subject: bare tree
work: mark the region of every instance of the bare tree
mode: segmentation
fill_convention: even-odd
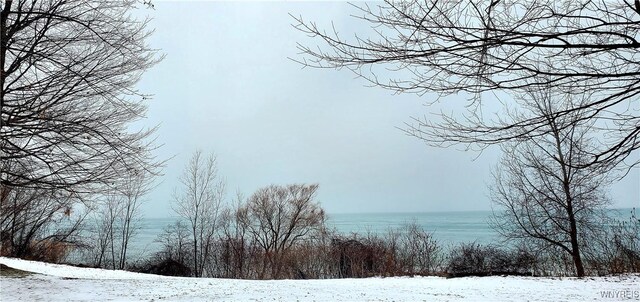
[[[110,252],[111,257],[109,265],[110,264],[112,269],[117,269],[119,262],[118,255],[119,257],[119,248],[117,245],[119,240],[118,219],[122,214],[122,207],[120,197],[116,194],[112,194],[107,197],[103,208],[99,209],[102,215],[103,222],[102,220],[101,226],[105,228],[102,233],[106,236],[107,251]]]
[[[57,0],[47,1],[7,0],[2,2],[0,17],[0,116],[0,155],[3,161],[10,161],[12,169],[0,170],[0,184],[4,186],[62,190],[75,193],[94,193],[112,189],[117,181],[130,170],[156,173],[160,164],[151,155],[154,145],[152,138],[155,128],[132,131],[131,123],[144,117],[149,96],[136,90],[134,86],[142,74],[161,59],[145,42],[151,33],[148,29],[148,20],[137,20],[132,14],[137,0],[112,1]]]
[[[441,112],[441,122],[417,117],[408,124],[407,132],[437,146],[456,144],[482,148],[491,144],[514,140],[526,136],[551,134],[550,130],[540,134],[539,128],[548,129],[545,115],[534,115],[505,122],[498,117],[489,119],[482,112],[482,100],[499,98],[494,93],[520,94],[524,91],[546,89],[550,85],[573,95],[590,95],[589,101],[554,113],[563,117],[580,110],[582,119],[595,119],[599,121],[600,143],[585,151],[582,166],[607,161],[619,165],[634,166],[640,161],[632,155],[640,148],[640,118],[637,100],[640,93],[640,63],[637,59],[640,49],[640,4],[622,0],[602,1],[499,1],[420,1],[414,0],[355,6],[354,17],[371,26],[371,33],[360,34],[349,40],[338,34],[337,30],[327,31],[296,16],[296,28],[319,41],[318,47],[300,44],[301,57],[294,59],[305,66],[324,68],[347,68],[371,84],[401,93],[438,93],[443,96],[464,92],[472,94],[462,115]]]
[[[223,238],[221,238],[222,252],[221,263],[223,276],[230,278],[245,278],[252,277],[251,263],[255,261],[257,257],[253,257],[256,247],[252,246],[253,242],[248,234],[245,216],[245,211],[241,210],[245,206],[243,205],[245,198],[240,191],[236,192],[235,204],[231,208],[225,209],[222,219],[222,226]]]
[[[222,213],[222,203],[225,191],[225,184],[218,174],[218,170],[216,162],[216,157],[212,154],[206,157],[200,151],[196,151],[193,155],[180,179],[183,191],[176,191],[174,195],[174,211],[182,218],[186,220],[190,230],[193,252],[193,273],[197,278],[205,275],[204,268],[210,254],[220,222],[219,218]]]
[[[87,229],[90,233],[89,240],[94,243],[87,246],[90,259],[92,265],[98,267],[109,267],[116,270],[115,236],[116,234],[116,220],[120,213],[119,200],[112,195],[105,197],[101,200],[94,203],[95,209],[92,216],[94,223]]]
[[[531,92],[521,104],[525,111],[512,111],[511,116],[539,115],[546,118],[546,124],[532,137],[521,137],[518,141],[502,144],[503,156],[494,174],[495,183],[491,189],[491,197],[500,210],[494,214],[494,225],[499,232],[507,238],[519,240],[538,240],[562,251],[571,257],[577,276],[581,277],[585,275],[584,260],[585,251],[591,240],[596,239],[602,235],[600,228],[605,207],[608,203],[605,190],[615,172],[608,164],[586,165],[589,160],[589,152],[595,143],[592,130],[593,121],[581,118],[580,111],[573,111],[569,114],[561,114],[564,110],[589,101],[585,99],[576,99],[570,96],[564,99],[555,98],[550,89],[541,91]]]
[[[86,226],[86,234],[83,246],[85,259],[95,266],[116,269],[126,269],[129,257],[130,243],[139,230],[142,216],[141,206],[145,200],[144,196],[153,188],[155,178],[153,174],[146,174],[141,171],[127,176],[120,180],[113,190],[102,194],[93,196],[94,200],[88,204],[91,225]]]
[[[314,199],[318,188],[318,184],[306,185],[296,185],[280,186],[273,185],[258,190],[248,198],[245,205],[238,210],[237,218],[239,222],[247,231],[255,242],[263,249],[264,255],[263,265],[259,278],[265,278],[267,273],[267,266],[271,269],[270,274],[271,278],[279,278],[283,265],[282,260],[288,250],[298,242],[306,239],[315,231],[322,230],[326,218],[324,212],[320,206]]]
[[[120,237],[121,239],[119,261],[118,269],[125,269],[127,265],[127,254],[130,242],[140,228],[140,223],[142,214],[140,208],[144,201],[144,197],[153,187],[153,183],[154,179],[152,174],[147,174],[143,172],[131,175],[119,189],[119,193],[122,197],[120,222],[121,232]]]

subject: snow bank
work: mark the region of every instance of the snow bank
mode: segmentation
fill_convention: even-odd
[[[162,276],[130,272],[118,270],[111,270],[88,268],[83,268],[66,265],[55,264],[11,258],[0,257],[0,263],[4,264],[10,267],[21,270],[41,274],[59,277],[68,278],[97,279],[153,279],[162,278]]]
[[[46,275],[33,275],[23,278],[0,278],[0,301],[102,301],[106,300],[125,301],[332,301],[605,301],[640,300],[640,276],[603,277],[579,279],[575,278],[541,278],[519,277],[474,277],[447,279],[438,277],[408,277],[318,280],[271,280],[267,281],[196,278],[165,277],[127,272],[71,267],[0,257],[0,263],[19,269],[40,273]]]

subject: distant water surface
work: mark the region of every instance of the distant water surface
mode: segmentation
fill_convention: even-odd
[[[334,227],[337,232],[344,234],[364,234],[368,232],[379,234],[387,233],[391,229],[397,229],[409,223],[417,224],[427,231],[433,234],[436,239],[445,244],[473,241],[481,243],[488,243],[497,240],[498,236],[489,225],[489,220],[491,215],[490,211],[472,211],[467,212],[439,212],[417,213],[369,213],[347,214],[329,214],[328,225]]]
[[[490,227],[489,222],[492,211],[461,211],[459,212],[434,212],[412,213],[366,213],[328,214],[327,226],[340,233],[346,235],[354,234],[363,235],[367,233],[385,234],[391,229],[397,229],[409,223],[415,223],[434,235],[441,245],[448,246],[464,242],[493,243],[500,243],[501,237]],[[135,238],[132,248],[132,255],[142,255],[152,253],[160,250],[161,246],[156,240],[166,226],[173,224],[178,218],[144,218],[141,224],[141,228]],[[609,210],[611,216],[623,220],[628,220],[632,209]]]

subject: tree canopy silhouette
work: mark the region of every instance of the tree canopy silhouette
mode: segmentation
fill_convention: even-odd
[[[637,165],[639,161],[631,155],[640,148],[640,105],[638,99],[640,92],[640,42],[636,39],[640,34],[640,5],[625,1],[519,1],[447,1],[388,1],[374,5],[356,5],[353,17],[371,26],[371,32],[348,39],[334,28],[329,31],[294,15],[294,27],[318,41],[317,45],[297,44],[301,54],[295,60],[306,66],[322,68],[347,68],[371,84],[398,92],[423,94],[433,92],[446,96],[462,92],[471,93],[463,117],[443,112],[439,121],[416,117],[407,124],[407,132],[435,146],[459,144],[469,147],[480,147],[521,138],[545,127],[546,119],[540,115],[505,122],[499,118],[488,118],[482,114],[482,102],[494,97],[487,92],[502,92],[518,97],[532,90],[541,90],[551,86],[564,93],[588,98],[588,102],[555,113],[561,116],[579,111],[582,118],[598,120],[593,131],[598,131],[599,143],[590,151],[586,165],[608,162],[627,167]]]
[[[154,128],[133,130],[132,123],[144,117],[149,96],[136,90],[135,85],[143,73],[162,58],[145,43],[151,32],[148,28],[148,20],[139,20],[131,15],[136,5],[143,5],[137,1],[100,1],[62,0],[44,1],[8,0],[3,2],[0,14],[0,110],[1,114],[0,137],[0,155],[3,159],[0,180],[4,191],[10,188],[32,188],[60,190],[76,193],[97,192],[113,186],[125,175],[155,174],[160,164],[152,157]]]

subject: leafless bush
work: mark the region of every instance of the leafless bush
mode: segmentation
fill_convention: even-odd
[[[396,258],[399,267],[398,270],[404,273],[412,275],[418,274],[423,275],[428,275],[436,273],[442,268],[443,262],[442,251],[440,246],[431,233],[427,232],[418,225],[414,224],[408,224],[403,227],[396,233],[399,238],[395,248]]]
[[[385,258],[386,251],[380,245],[380,241],[375,238],[370,237],[365,240],[361,240],[344,238],[334,238],[332,244],[332,254],[334,259],[338,264],[338,278],[357,278],[374,276],[381,271],[382,262],[381,258]]]
[[[160,259],[171,259],[176,261],[179,263],[191,263],[192,259],[190,258],[193,256],[191,243],[189,240],[189,231],[187,226],[181,222],[179,220],[173,224],[166,227],[155,241],[161,243],[162,249],[153,257]]]
[[[72,206],[79,201],[74,198],[46,190],[41,190],[0,186],[0,251],[2,256],[16,257],[37,260],[57,262],[63,260],[72,246],[79,244],[78,234],[85,215],[80,206],[73,210]]]
[[[238,204],[236,209],[227,211],[223,214],[222,223],[223,234],[218,243],[220,254],[220,272],[222,276],[230,278],[256,278],[256,262],[261,258],[259,248],[255,243],[251,241],[246,226],[243,222],[243,217],[238,217],[243,214],[237,210],[243,201],[242,195],[238,194],[236,201]]]
[[[257,269],[260,265],[258,260],[263,257],[258,246],[242,237],[237,238],[227,237],[223,237],[217,243],[218,249],[215,249],[219,252],[214,256],[218,257],[219,268],[218,273],[220,277],[247,279],[252,279],[257,278]]]
[[[302,279],[311,279],[330,278],[335,277],[336,265],[332,260],[331,249],[331,238],[336,235],[326,231],[322,231],[319,235],[310,240],[307,240],[297,245],[288,253],[286,262],[288,267],[288,273],[291,278]]]
[[[640,220],[636,217],[634,212],[633,216],[628,221],[622,222],[615,226],[613,232],[614,233],[612,242],[617,254],[612,263],[611,273],[636,273],[640,272]]]
[[[181,262],[172,258],[168,258],[158,257],[161,255],[157,255],[141,265],[132,267],[130,269],[138,272],[161,275],[170,276],[176,276],[187,277],[192,275],[191,269],[189,268],[187,263]]]
[[[603,222],[608,227],[600,238],[596,238],[589,244],[594,251],[588,259],[589,269],[595,274],[602,275],[626,273],[635,273],[640,272],[640,220],[636,215],[636,210],[633,209],[628,220],[624,221],[618,221],[609,219]]]
[[[59,263],[65,260],[67,256],[74,246],[68,243],[59,241],[54,239],[44,239],[46,240],[34,241],[29,244],[28,251],[29,251],[27,255],[22,257],[25,259],[31,260],[47,262],[52,263]]]
[[[391,229],[385,236],[372,233],[368,233],[361,237],[354,234],[350,237],[338,236],[334,237],[331,243],[331,252],[334,271],[333,277],[343,278],[350,277],[417,275],[429,275],[438,274],[442,267],[444,259],[439,245],[432,235],[415,224],[409,224],[397,229]]]
[[[447,272],[451,277],[468,276],[483,276],[499,274],[516,275],[532,275],[533,268],[537,260],[535,256],[527,250],[519,249],[506,250],[490,245],[482,245],[474,242],[472,243],[463,243],[450,250]]]

